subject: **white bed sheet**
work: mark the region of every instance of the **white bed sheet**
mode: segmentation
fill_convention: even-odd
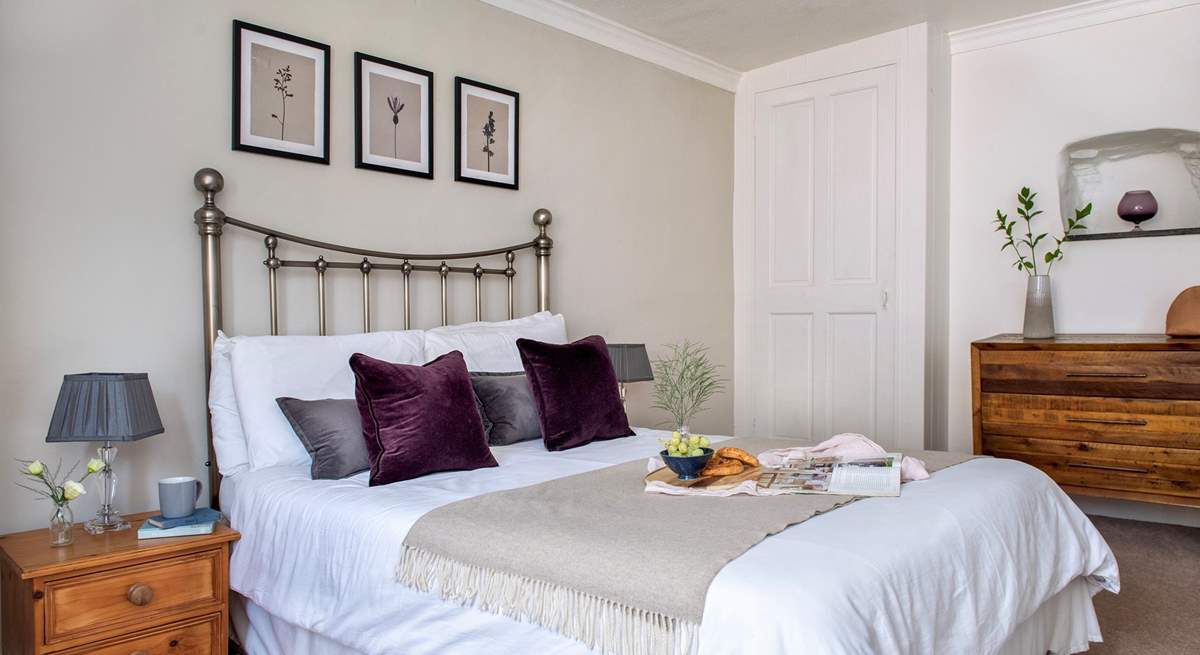
[[[1110,550],[1087,518],[1052,481],[1036,469],[1012,460],[980,459],[943,470],[926,481],[905,484],[901,498],[864,499],[792,527],[761,542],[727,565],[713,581],[707,596],[700,642],[701,655],[754,652],[823,654],[954,653],[989,654],[1001,652],[1009,638],[1047,602],[1081,578],[1088,593],[1118,589],[1117,566]],[[243,538],[234,546],[230,585],[256,607],[283,621],[363,653],[539,653],[572,655],[590,652],[579,643],[531,624],[448,603],[397,584],[393,579],[404,536],[417,518],[437,506],[487,492],[523,486],[643,457],[656,453],[661,432],[639,429],[637,437],[596,443],[566,452],[550,453],[537,441],[492,449],[501,466],[477,471],[444,473],[382,487],[367,488],[365,473],[340,481],[311,481],[306,467],[275,467],[231,476],[222,483],[223,506]]]

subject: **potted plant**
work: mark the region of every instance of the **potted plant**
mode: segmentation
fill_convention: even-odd
[[[715,394],[723,390],[725,381],[719,377],[719,366],[710,361],[707,347],[684,340],[683,343],[667,345],[669,355],[653,361],[654,375],[654,407],[670,412],[674,423],[673,428],[684,435],[689,433],[689,422]]]
[[[82,483],[90,474],[102,472],[106,466],[102,460],[94,458],[88,461],[86,473],[77,481],[69,479],[78,464],[60,477],[61,463],[52,474],[40,460],[18,460],[22,465],[20,472],[26,477],[34,481],[38,486],[34,487],[19,483],[18,486],[50,499],[55,508],[50,520],[49,527],[52,547],[65,546],[73,543],[73,514],[69,505],[71,501],[87,493]]]
[[[1081,209],[1075,210],[1075,218],[1069,218],[1062,238],[1052,237],[1056,247],[1052,250],[1043,245],[1043,255],[1038,256],[1038,246],[1047,237],[1047,233],[1033,234],[1032,220],[1044,212],[1035,208],[1036,192],[1032,192],[1029,187],[1022,187],[1017,195],[1018,203],[1017,213],[1024,222],[1024,235],[1014,233],[1014,228],[1019,224],[1017,219],[1010,219],[997,208],[995,217],[996,231],[1004,233],[1005,239],[1001,251],[1011,248],[1016,259],[1012,266],[1028,275],[1023,334],[1027,338],[1051,338],[1055,335],[1050,279],[1049,275],[1053,264],[1063,258],[1062,246],[1067,237],[1079,230],[1087,229],[1083,221],[1093,211],[1091,202]],[[1039,268],[1039,258],[1044,265],[1044,269]]]

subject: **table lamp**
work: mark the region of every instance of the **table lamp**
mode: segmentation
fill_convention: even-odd
[[[65,375],[51,420],[46,442],[105,442],[97,451],[105,467],[99,474],[102,487],[101,505],[96,516],[85,524],[85,529],[93,534],[130,528],[113,505],[117,480],[112,467],[117,451],[112,442],[134,441],[164,432],[146,373],[85,373]]]
[[[609,353],[619,385],[619,391],[621,400],[624,406],[626,398],[626,382],[633,382],[650,381],[654,379],[650,362],[644,344],[608,344]]]

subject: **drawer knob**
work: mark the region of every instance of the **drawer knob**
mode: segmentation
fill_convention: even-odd
[[[148,604],[152,601],[154,595],[154,591],[149,585],[139,582],[132,584],[127,593],[127,598],[130,603],[137,606],[144,606]]]

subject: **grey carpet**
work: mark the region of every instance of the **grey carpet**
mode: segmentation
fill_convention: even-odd
[[[1120,573],[1121,591],[1119,596],[1104,592],[1094,597],[1104,643],[1093,645],[1088,654],[1107,655],[1195,655],[1200,653],[1200,528],[1193,528],[1095,516],[1092,520],[1116,555]]]

